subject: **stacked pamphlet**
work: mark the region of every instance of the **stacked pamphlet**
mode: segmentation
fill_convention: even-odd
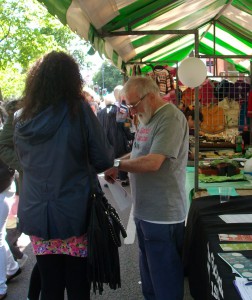
[[[230,243],[226,244],[222,243],[221,245],[220,243],[220,247],[221,247],[223,251],[245,251],[252,250],[252,243]]]
[[[248,281],[247,279],[243,278],[236,277],[236,279],[234,281],[234,285],[236,289],[240,295],[242,299],[243,300],[252,300],[252,281]]]
[[[252,242],[252,235],[236,234],[219,234],[219,237],[220,241],[233,242]]]
[[[219,256],[231,267],[233,272],[241,276],[236,278],[233,283],[236,289],[243,300],[252,300],[252,259],[245,256],[239,252],[242,251],[252,250],[252,235],[236,234],[219,234],[219,240],[227,243],[221,243],[220,246],[224,251],[233,251],[228,253],[218,253]],[[245,217],[243,215],[238,217]],[[236,253],[235,251],[240,251]]]
[[[218,253],[218,254],[232,269],[232,270],[240,276],[244,278],[251,279],[252,281],[252,259],[250,259],[246,257],[240,253],[236,252],[232,252],[228,253]]]

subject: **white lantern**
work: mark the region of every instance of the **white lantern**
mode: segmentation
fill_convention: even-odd
[[[178,75],[179,79],[184,85],[192,88],[196,87],[200,85],[205,81],[207,74],[207,70],[206,66],[203,61],[198,58],[194,57],[189,57],[184,60],[183,60],[178,68]]]

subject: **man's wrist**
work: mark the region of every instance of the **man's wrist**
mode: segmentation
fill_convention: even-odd
[[[115,158],[113,167],[119,168],[121,163],[121,160],[120,159],[116,159]]]

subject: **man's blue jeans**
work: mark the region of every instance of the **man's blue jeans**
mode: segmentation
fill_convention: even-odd
[[[142,285],[142,290],[145,300],[182,300],[184,293],[184,279],[182,259],[181,255],[182,251],[184,236],[184,222],[176,224],[159,224],[143,221],[135,218],[136,227],[138,236],[139,246],[139,262]]]

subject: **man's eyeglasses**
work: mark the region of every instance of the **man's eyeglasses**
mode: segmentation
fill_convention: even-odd
[[[128,105],[126,106],[130,109],[135,109],[147,95],[148,93],[145,94],[145,95],[140,98],[140,99],[136,104],[132,105]]]

